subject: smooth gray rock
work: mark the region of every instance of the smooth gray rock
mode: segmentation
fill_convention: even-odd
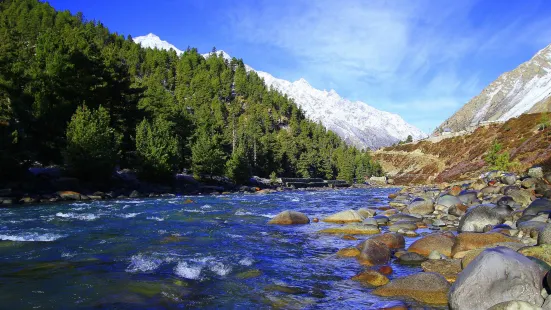
[[[498,247],[485,250],[466,267],[458,276],[456,281],[452,286],[449,293],[449,305],[452,310],[486,310],[505,301],[524,301],[539,307],[543,304],[544,300],[541,295],[542,285],[542,274],[538,265],[525,256],[505,247]]]
[[[463,204],[461,200],[458,197],[450,195],[446,195],[439,197],[436,203],[437,205],[441,205],[449,208],[451,207],[458,206]]]
[[[493,306],[487,310],[538,310],[542,309],[542,308],[526,302],[524,301],[520,301],[517,300],[513,301],[509,301],[503,302]]]
[[[500,224],[502,224],[505,220],[506,214],[500,209],[493,205],[479,205],[468,210],[464,216],[460,219],[458,230],[460,232],[483,232],[485,227],[488,225],[494,226]]]
[[[430,214],[434,212],[434,205],[433,201],[429,199],[417,198],[410,203],[407,208],[408,212],[411,213],[415,214],[426,215]]]
[[[463,204],[468,205],[478,204],[479,202],[478,196],[478,192],[474,191],[463,191],[458,197],[458,198]]]
[[[529,176],[533,178],[543,178],[544,176],[542,167],[533,167],[528,170],[528,176]]]
[[[511,173],[507,173],[507,174],[502,175],[501,180],[502,183],[507,185],[511,185],[515,184],[515,183],[517,179],[516,175]]]

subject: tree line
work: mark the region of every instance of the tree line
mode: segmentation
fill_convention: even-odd
[[[33,0],[0,0],[0,179],[17,178],[21,171],[37,163],[44,165],[64,165],[72,175],[88,180],[104,180],[109,178],[116,167],[136,169],[143,180],[164,181],[186,168],[201,177],[227,175],[238,183],[244,183],[251,175],[268,176],[339,178],[349,181],[383,173],[381,166],[371,158],[369,152],[348,146],[334,133],[325,129],[321,124],[309,121],[292,99],[267,86],[256,73],[247,71],[241,59],[226,60],[214,50],[205,58],[194,48],[189,48],[180,56],[174,51],[146,49],[133,42],[132,38],[112,33],[100,22],[86,20],[81,13],[74,15],[67,11],[57,11],[48,4]]]

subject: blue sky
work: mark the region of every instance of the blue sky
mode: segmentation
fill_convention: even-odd
[[[317,0],[249,0],[233,1],[193,0],[130,1],[124,0],[50,0],[50,4],[60,10],[81,11],[87,19],[99,20],[112,31],[127,35],[138,36],[153,33],[181,49],[196,47],[202,52],[208,52],[214,46],[240,58],[257,70],[266,71],[277,77],[293,81],[303,77],[313,86],[320,89],[334,89],[342,96],[352,100],[360,100],[380,109],[400,114],[404,119],[425,131],[431,131],[503,72],[511,70],[530,58],[539,50],[551,43],[551,0],[355,0],[339,1]]]

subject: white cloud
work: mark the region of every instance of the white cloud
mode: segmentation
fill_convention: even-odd
[[[381,109],[399,113],[415,125],[433,128],[483,88],[479,76],[481,68],[465,67],[466,60],[478,54],[496,50],[512,37],[527,44],[542,40],[519,35],[524,31],[535,36],[536,29],[547,29],[542,25],[532,24],[525,27],[520,19],[499,31],[495,31],[496,25],[476,24],[471,20],[470,15],[477,5],[476,1],[439,1],[421,0],[417,1],[349,0],[344,2],[331,0],[301,1],[273,1],[266,0],[257,2],[257,7],[238,5],[229,14],[228,25],[231,33],[240,40],[282,50],[299,65],[293,71],[270,72],[279,77],[303,76],[315,87],[328,89],[332,88],[352,100],[361,100]],[[547,37],[551,40],[551,31],[543,30]]]

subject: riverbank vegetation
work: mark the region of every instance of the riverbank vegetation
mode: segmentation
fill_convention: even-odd
[[[140,48],[131,38],[110,32],[100,21],[87,21],[81,13],[73,15],[67,11],[57,12],[50,5],[34,0],[9,0],[0,2],[0,180],[15,179],[30,165],[64,165],[72,175],[89,179],[106,179],[115,167],[136,169],[144,180],[162,181],[188,168],[197,176],[228,175],[239,183],[253,175],[267,177],[274,173],[279,176],[298,177],[342,178],[348,181],[382,173],[381,166],[365,151],[348,146],[335,133],[328,131],[320,124],[309,121],[293,100],[267,87],[255,72],[249,71],[241,59],[226,60],[214,50],[206,58],[190,47],[180,56],[176,52]]]

